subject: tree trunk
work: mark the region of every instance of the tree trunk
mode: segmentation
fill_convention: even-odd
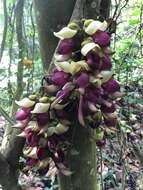
[[[56,47],[58,42],[58,40],[54,35],[53,37],[53,32],[56,31],[60,30],[61,28],[69,22],[76,0],[44,0],[40,1],[38,0],[34,0],[35,9],[35,13],[37,22],[39,36],[40,46],[41,55],[43,64],[43,68],[45,72],[48,71],[48,68],[54,53]]]
[[[97,184],[96,165],[96,146],[95,142],[91,140],[91,136],[90,132],[87,128],[79,126],[80,125],[75,125],[74,128],[74,134],[72,134],[73,138],[72,143],[72,147],[70,151],[68,153],[66,160],[68,164],[68,166],[73,173],[71,176],[65,176],[61,174],[60,173],[59,178],[60,190],[97,190]]]
[[[74,12],[77,15],[72,15],[73,7],[76,1],[70,0],[65,1],[61,0],[60,2],[56,0],[45,0],[43,1],[35,0],[35,6],[36,10],[37,22],[39,33],[40,44],[41,50],[41,54],[43,62],[43,68],[47,71],[51,60],[57,44],[57,39],[53,36],[52,32],[61,29],[62,26],[67,24],[71,16],[75,19],[78,19],[82,17],[91,18],[95,18],[99,16],[106,18],[109,14],[109,10],[110,0],[104,1],[106,0],[77,0]],[[70,177],[66,177],[60,174],[59,177],[60,190],[97,190],[96,167],[96,147],[95,142],[91,141],[91,136],[89,131],[85,128],[75,124],[75,134],[72,134],[73,138],[72,140],[73,144],[73,149],[79,154],[73,155],[71,150],[66,157],[69,168],[74,173]],[[59,3],[57,6],[57,1]]]

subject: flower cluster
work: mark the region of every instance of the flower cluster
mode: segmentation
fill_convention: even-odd
[[[73,120],[83,127],[94,129],[96,136],[96,144],[100,146],[105,144],[105,136],[104,132],[106,127],[116,127],[117,119],[115,112],[116,108],[116,100],[121,96],[119,83],[113,78],[113,73],[111,70],[112,66],[110,57],[112,53],[109,48],[110,42],[110,36],[108,33],[108,24],[106,21],[102,22],[90,19],[82,21],[79,23],[71,22],[68,26],[63,28],[59,32],[55,32],[54,35],[60,39],[60,41],[55,54],[55,67],[50,74],[47,74],[43,79],[42,93],[35,95],[31,95],[27,98],[16,102],[21,108],[16,114],[16,119],[18,122],[18,126],[22,127],[22,132],[19,136],[27,138],[24,149],[24,154],[27,158],[27,165],[30,167],[35,167],[43,174],[47,172],[51,162],[54,162],[55,166],[64,174],[66,175],[70,173],[64,165],[64,154],[68,145],[67,137],[70,130],[74,124]]]

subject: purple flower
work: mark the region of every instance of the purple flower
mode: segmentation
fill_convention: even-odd
[[[44,168],[39,168],[38,171],[39,175],[43,176],[46,175],[49,170],[49,165],[48,165]]]
[[[110,42],[110,37],[107,33],[107,32],[102,31],[98,31],[93,35],[92,39],[93,37],[93,41],[99,45],[105,47],[103,46],[108,46]]]
[[[43,126],[47,124],[49,121],[49,113],[41,113],[36,115],[37,121],[39,126]]]
[[[102,112],[107,113],[113,113],[116,109],[114,104],[112,102],[111,106],[108,106],[104,104],[102,104],[100,109],[101,109]]]
[[[111,94],[117,92],[115,91],[120,91],[120,86],[118,82],[116,80],[112,79],[108,81],[102,85],[103,89],[108,93]]]
[[[110,58],[108,55],[104,55],[101,59],[101,63],[99,67],[100,70],[110,70],[112,66]]]
[[[75,75],[73,83],[74,82],[78,87],[82,88],[85,88],[89,83],[89,74],[88,74],[84,72],[80,72],[82,73],[77,73],[79,74]]]
[[[105,139],[102,140],[98,140],[96,143],[96,145],[100,148],[102,148],[104,145],[105,147],[106,141]]]
[[[31,166],[36,165],[38,163],[38,159],[28,158],[26,160],[26,165]]]
[[[57,49],[57,53],[60,54],[67,54],[71,53],[74,46],[74,44],[73,39],[63,39],[65,40],[61,40]]]
[[[85,100],[86,98],[89,102],[93,102],[95,104],[100,102],[101,94],[101,89],[100,88],[92,87],[89,87],[87,88],[86,89],[84,98],[85,96]]]
[[[113,127],[117,125],[117,119],[115,118],[111,118],[107,119],[109,118],[104,118],[104,122],[107,127]]]
[[[66,111],[62,110],[55,110],[56,117],[60,119],[67,119],[68,117],[68,115]]]
[[[65,156],[63,151],[60,149],[56,151],[52,158],[55,163],[63,163],[64,161]]]
[[[61,86],[65,85],[68,81],[70,76],[71,75],[62,71],[57,71],[59,70],[55,69],[50,76],[49,79],[54,85]]]
[[[20,108],[22,109],[18,110],[18,113],[17,111],[15,118],[17,119],[15,120],[21,121],[27,119],[30,115],[30,113],[31,109],[27,108]]]
[[[26,144],[29,146],[33,147],[37,146],[39,141],[39,137],[32,131],[28,131],[30,132],[26,132]]]
[[[51,156],[53,154],[46,148],[38,148],[37,152],[37,156],[39,160],[42,160],[46,158],[47,157]]]
[[[87,55],[86,57],[87,63],[89,66],[90,67],[93,69],[98,69],[99,68],[100,60],[100,56],[96,53],[92,51],[90,51]]]

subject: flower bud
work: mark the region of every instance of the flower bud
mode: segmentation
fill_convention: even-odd
[[[66,73],[63,71],[61,71],[55,70],[50,76],[49,78],[52,83],[58,86],[62,86],[66,84],[68,82],[70,75],[71,74]]]
[[[75,75],[74,79],[73,83],[74,81],[74,85],[75,83],[78,87],[82,88],[85,88],[89,83],[89,75],[86,73],[82,72],[80,73],[76,75]]]
[[[93,35],[93,41],[100,46],[104,47],[109,45],[110,41],[110,36],[106,33],[108,32],[99,31],[97,32]]]
[[[16,120],[21,121],[27,119],[30,115],[30,111],[32,110],[27,108],[23,108],[21,109],[16,112],[16,117],[15,115]]]
[[[70,54],[71,53],[74,46],[74,44],[73,39],[63,39],[65,40],[61,40],[58,46],[57,51],[58,54],[63,54],[61,55]]]
[[[103,88],[107,93],[112,94],[116,92],[116,91],[120,91],[120,87],[119,83],[115,80],[113,79],[108,80],[107,82],[102,85]]]

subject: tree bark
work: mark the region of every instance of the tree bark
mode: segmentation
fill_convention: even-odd
[[[53,56],[53,54],[57,45],[58,41],[58,40],[53,34],[54,31],[58,31],[59,30],[65,25],[69,22],[76,0],[44,0],[40,1],[38,0],[34,0],[35,9],[35,13],[37,22],[39,37],[40,45],[41,57],[42,59],[44,72],[48,71],[48,68]]]
[[[59,30],[63,25],[67,24],[71,16],[75,19],[80,19],[81,17],[90,18],[95,18],[99,16],[104,13],[105,14],[101,16],[107,18],[109,14],[109,10],[108,8],[110,0],[106,1],[107,9],[103,10],[100,5],[103,5],[103,0],[77,0],[76,5],[74,11],[74,15],[72,15],[72,12],[75,1],[61,1],[59,6],[57,10],[57,1],[44,0],[44,3],[40,1],[35,0],[35,5],[39,35],[41,50],[41,54],[43,62],[43,68],[47,71],[51,60],[57,44],[57,41],[51,32]],[[79,154],[73,155],[71,150],[68,154],[66,160],[70,169],[73,173],[71,176],[67,177],[60,174],[59,177],[60,190],[97,190],[96,167],[96,147],[95,142],[91,141],[91,130],[90,133],[87,129],[75,124],[74,129],[75,127],[75,134],[72,133],[73,139],[68,139],[73,142],[72,146],[75,151]],[[105,0],[104,2],[104,8],[105,8]]]
[[[60,173],[59,178],[60,190],[97,190],[97,186],[96,163],[96,142],[91,140],[91,132],[88,128],[82,127],[76,124],[74,127],[74,131],[72,133],[73,138],[71,143],[73,148],[69,151],[66,160],[68,164],[68,166],[73,173],[71,176],[65,176],[61,174]],[[75,154],[73,153],[76,152]]]

